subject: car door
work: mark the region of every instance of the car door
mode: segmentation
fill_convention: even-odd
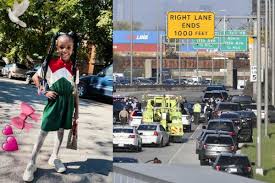
[[[245,120],[241,122],[239,126],[238,134],[237,135],[237,139],[238,143],[253,142],[253,137],[252,139],[253,133],[253,129],[251,123],[249,123],[246,119],[242,119]]]
[[[168,134],[162,125],[160,125],[160,130],[162,134],[164,142],[164,144],[167,144],[169,140],[169,135]]]

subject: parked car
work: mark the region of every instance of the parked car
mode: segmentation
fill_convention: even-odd
[[[7,64],[3,61],[0,61],[0,75],[4,75],[2,74],[2,70],[5,66]]]
[[[206,130],[211,130],[224,131],[229,132],[229,135],[232,136],[233,139],[236,144],[237,144],[237,139],[238,129],[234,124],[232,121],[233,120],[225,119],[211,119],[213,120],[209,120],[208,123],[207,127],[203,126]]]
[[[219,103],[218,103],[213,112],[213,118],[218,118],[223,112],[230,111],[237,111],[241,110],[241,108],[240,104],[236,103],[228,102],[221,102]]]
[[[230,135],[230,132],[226,131],[218,130],[202,130],[201,134],[197,137],[196,144],[196,154],[199,154],[199,151],[203,148],[202,143],[207,135],[210,134],[219,134],[226,135]]]
[[[225,87],[224,85],[209,85],[209,87],[208,85],[204,91],[203,89],[203,92],[207,91],[220,90],[224,91],[228,91]]]
[[[25,73],[26,77],[25,83],[27,84],[31,84],[32,82],[32,78],[33,76],[38,70],[39,69],[42,67],[40,65],[33,68],[33,69],[28,71]]]
[[[251,125],[252,128],[256,127],[257,118],[254,112],[252,111],[242,110],[240,111],[234,111],[239,114],[240,114],[242,118],[246,119],[247,123],[249,124],[247,125]]]
[[[228,95],[227,91],[223,90],[214,90],[210,91],[205,91],[204,96],[202,96],[202,102],[204,102],[204,103],[209,101],[212,97],[217,100],[218,99],[220,99],[220,101],[226,101],[228,96]]]
[[[251,163],[246,155],[237,154],[227,153],[223,153],[218,156],[212,166],[212,168],[218,171],[221,171],[226,172],[232,174],[243,176],[251,178],[253,177],[253,172],[252,165],[255,165],[255,162]]]
[[[138,131],[141,135],[142,140],[142,144],[152,145],[156,145],[160,147],[161,147],[165,146],[169,144],[169,135],[166,131],[161,124],[157,123],[151,123],[149,124],[141,124],[137,129]]]
[[[212,134],[208,134],[205,139],[202,143],[203,144],[203,148],[199,151],[199,155],[200,165],[205,165],[211,162],[215,161],[216,157],[220,154],[226,152],[231,153],[235,153],[237,149],[234,142],[233,138],[229,135]]]
[[[237,103],[242,104],[240,105],[245,104],[251,104],[253,101],[252,97],[248,95],[234,95],[230,97],[230,102]]]
[[[133,150],[137,152],[143,151],[142,150],[142,140],[138,132],[135,127],[127,126],[114,126],[113,129],[113,148],[116,149],[126,149]]]
[[[14,64],[10,64],[4,65],[6,66],[2,68],[2,74],[3,76],[7,76],[9,79],[16,78],[24,78],[25,80],[26,76],[25,74],[28,70],[28,69],[25,65],[16,63],[12,63]]]
[[[220,119],[228,119],[232,120],[234,124],[238,129],[237,139],[238,143],[243,142],[241,143],[248,142],[253,142],[252,136],[253,138],[253,132],[252,125],[249,123],[252,121],[246,121],[246,119],[242,117],[239,113],[235,112],[225,112],[221,114]]]
[[[110,65],[104,69],[96,75],[91,75],[83,77],[81,77],[78,86],[78,92],[80,97],[93,96],[101,96],[105,97],[112,98],[113,92],[113,75],[112,77],[113,69],[113,65]]]
[[[138,163],[138,160],[134,158],[126,157],[113,157],[113,163]]]
[[[275,121],[275,107],[272,105],[268,105],[268,116],[269,122],[274,123]],[[254,103],[250,104],[244,104],[242,105],[242,109],[247,110],[251,110],[257,117],[257,105]],[[263,103],[261,106],[261,120],[264,120],[265,118],[265,107]]]

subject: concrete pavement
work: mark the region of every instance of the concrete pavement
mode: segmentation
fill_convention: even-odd
[[[65,131],[64,138],[60,152],[60,157],[67,168],[66,173],[62,174],[56,173],[54,169],[47,164],[52,151],[56,132],[49,133],[45,141],[37,160],[38,169],[36,173],[34,182],[41,183],[54,183],[58,182],[63,183],[71,183],[100,182],[107,183],[112,182],[112,155],[112,105],[102,103],[81,98],[80,105],[79,133],[78,140],[78,150],[70,150],[65,148],[67,140],[68,130]],[[0,129],[2,130],[6,123],[8,123],[10,118],[16,116],[20,113],[20,103],[24,101],[29,103],[36,109],[37,113],[42,114],[46,98],[40,96],[36,96],[36,89],[32,86],[25,85],[23,81],[14,80],[10,80],[6,78],[0,78]],[[36,123],[31,120],[27,120],[33,123],[34,127],[29,133],[13,128],[19,146],[19,150],[14,152],[5,152],[0,148],[0,183],[14,183],[23,182],[22,177],[23,172],[30,158],[32,149],[38,135],[40,128],[40,123]],[[4,142],[5,138],[1,132],[0,137],[1,144]]]

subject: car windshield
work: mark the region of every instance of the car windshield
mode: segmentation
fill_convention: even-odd
[[[233,102],[238,102],[242,103],[243,102],[250,102],[251,104],[252,100],[252,97],[250,96],[233,96],[231,100]]]
[[[211,97],[218,98],[222,98],[222,94],[220,93],[205,93],[204,98],[213,98]]]
[[[222,113],[220,116],[220,118],[232,119],[235,118],[239,118],[241,117],[237,114],[231,114],[233,113],[229,114],[231,113],[227,114],[229,113]]]
[[[206,91],[220,90],[224,90],[223,87],[219,86],[210,86],[212,87],[207,87]]]
[[[157,128],[157,126],[155,125],[140,125],[138,128],[138,130],[152,131],[156,130]]]
[[[233,144],[233,141],[231,137],[223,137],[219,136],[221,137],[215,136],[208,136],[206,139],[205,143],[208,144],[226,144],[230,145]]]
[[[127,128],[114,128],[113,131],[113,133],[133,133],[133,129]]]
[[[220,103],[218,109],[221,110],[225,110],[236,111],[240,110],[240,106],[237,104],[224,104]]]
[[[249,118],[256,117],[256,115],[252,112],[236,112],[239,113],[242,117]]]
[[[232,156],[234,157],[226,156],[221,156],[218,160],[217,164],[218,163],[220,165],[239,165],[248,166],[250,165],[249,161],[247,157],[236,157]]]
[[[207,130],[217,130],[228,131],[230,132],[234,130],[233,128],[233,124],[229,122],[210,122],[207,127]]]

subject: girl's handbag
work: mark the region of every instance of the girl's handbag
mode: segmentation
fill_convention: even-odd
[[[72,129],[69,131],[67,144],[66,148],[70,149],[77,150],[77,135],[78,137],[77,133],[78,133],[76,120],[74,120],[73,123]]]

